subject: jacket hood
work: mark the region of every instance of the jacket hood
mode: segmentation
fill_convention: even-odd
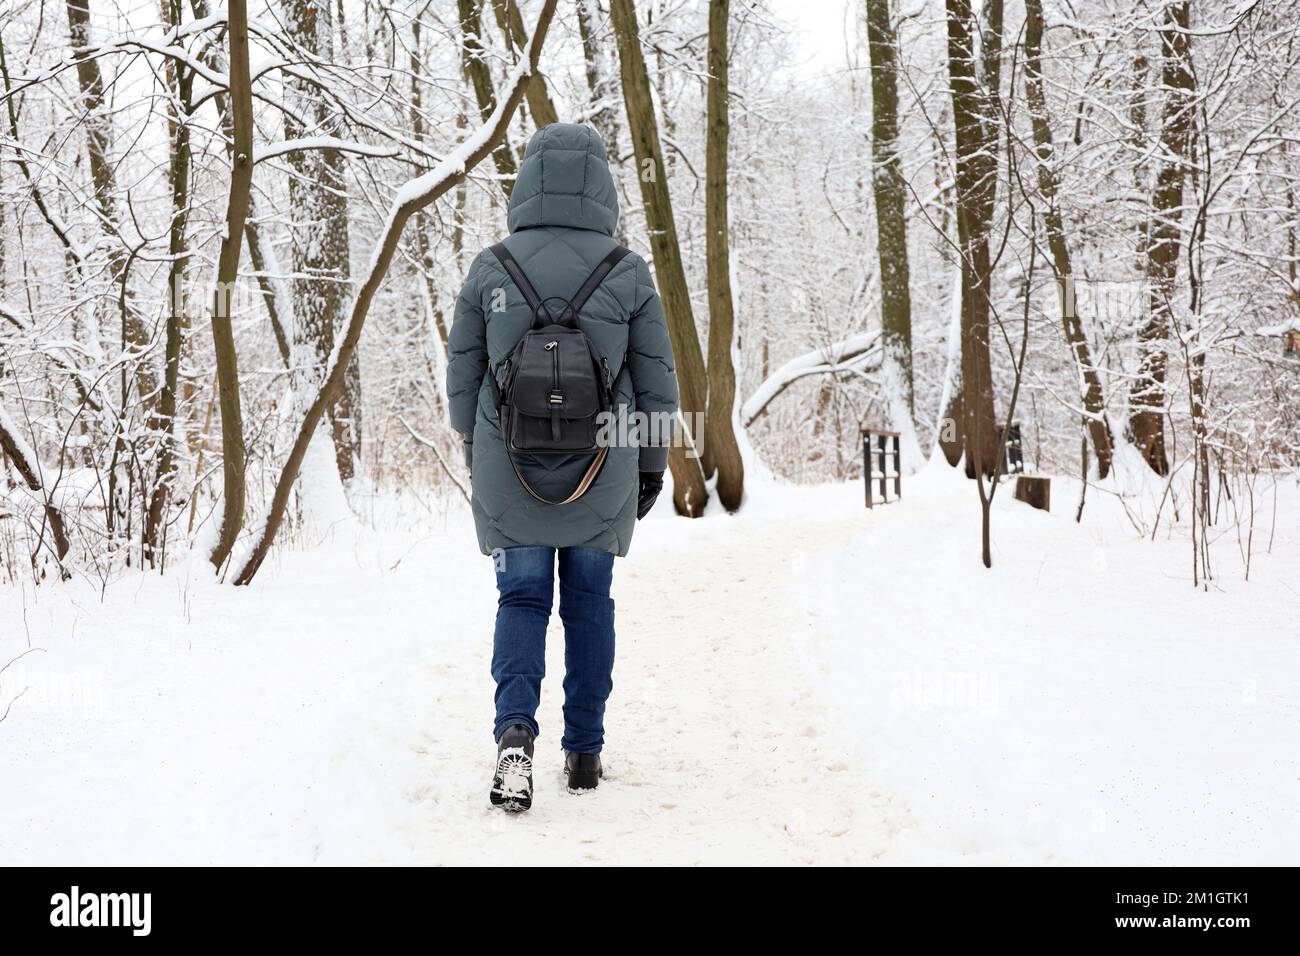
[[[605,146],[599,134],[590,126],[558,123],[541,128],[530,140],[508,203],[507,225],[510,232],[537,226],[557,226],[592,230],[612,236],[619,214],[617,194],[606,156]]]

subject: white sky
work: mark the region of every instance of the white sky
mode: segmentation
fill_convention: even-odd
[[[812,75],[842,69],[845,64],[846,33],[851,29],[848,7],[850,3],[858,4],[861,0],[768,0],[770,10],[790,26],[792,40],[798,53],[791,67],[801,73]]]

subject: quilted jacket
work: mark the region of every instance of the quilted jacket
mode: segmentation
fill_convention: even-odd
[[[626,555],[635,525],[639,470],[662,471],[667,463],[666,436],[643,427],[615,442],[595,483],[576,502],[552,506],[533,499],[517,478],[508,460],[488,378],[510,354],[531,324],[531,310],[493,253],[486,248],[473,260],[458,300],[450,333],[447,384],[452,426],[464,436],[472,477],[472,507],[481,551],[529,545],[592,547]],[[541,297],[571,297],[616,243],[611,237],[618,220],[617,194],[601,137],[585,125],[552,124],[538,131],[529,142],[508,206],[506,245]],[[667,417],[676,413],[678,397],[674,360],[661,304],[647,264],[633,252],[621,259],[584,306],[577,320],[613,373],[616,416],[636,423],[633,411]],[[590,456],[542,454],[516,459],[530,485],[552,500],[565,498],[576,487],[591,460]]]

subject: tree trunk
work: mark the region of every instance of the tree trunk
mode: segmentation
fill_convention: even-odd
[[[172,152],[169,172],[172,206],[169,240],[169,262],[164,379],[154,419],[154,429],[160,436],[155,482],[149,502],[143,538],[144,557],[156,567],[164,516],[175,478],[175,422],[178,405],[179,370],[189,326],[186,301],[184,297],[186,269],[186,229],[188,218],[191,157],[189,121],[189,101],[193,75],[180,61],[173,65],[169,60],[171,88],[184,112],[169,114],[168,127]],[[164,0],[163,8],[172,25],[179,26],[181,19],[179,3]]]
[[[576,0],[579,30],[584,54],[585,72],[589,94],[590,122],[598,130],[605,144],[607,158],[611,165],[620,165],[619,152],[620,129],[617,110],[610,100],[618,94],[617,85],[609,74],[609,66],[606,54],[604,35],[597,33],[601,12],[595,0]],[[615,228],[614,237],[620,244],[627,245],[624,221],[621,217]]]
[[[996,194],[999,135],[996,86],[988,87],[1000,78],[1000,67],[1001,0],[989,0],[989,25],[984,44],[983,86],[976,76],[974,44],[976,25],[969,0],[947,0],[948,58],[956,140],[956,193],[958,244],[962,259],[961,412],[967,475],[995,473],[995,431],[989,339],[991,261],[988,236]]]
[[[282,280],[276,277],[267,256],[267,251],[262,249],[260,232],[254,220],[257,214],[254,200],[250,197],[249,214],[245,227],[245,234],[251,267],[258,273],[257,282],[282,362],[285,370],[292,369],[291,343],[285,331],[280,305],[281,300],[277,286]]]
[[[357,347],[370,305],[392,262],[406,224],[413,215],[452,189],[503,142],[511,118],[523,100],[527,75],[519,74],[511,86],[507,98],[471,138],[476,145],[466,150],[471,140],[464,141],[457,153],[423,178],[407,185],[412,189],[410,197],[393,206],[370,261],[371,266],[354,299],[346,333],[318,396],[307,411],[292,449],[279,478],[262,532],[235,580],[235,585],[245,585],[251,582],[266,557],[285,516],[293,487],[316,428],[344,382],[346,367]],[[536,70],[543,42],[554,14],[556,0],[545,0],[529,45],[527,60],[530,70]]]
[[[318,392],[335,345],[335,329],[345,321],[349,293],[350,255],[346,167],[342,150],[307,149],[288,155],[294,174],[288,181],[293,220],[293,348],[294,392],[305,404]],[[329,413],[339,478],[345,482],[353,478],[360,455],[360,372],[355,356],[339,398]],[[289,34],[299,48],[328,62],[334,58],[334,26],[329,5],[307,0],[289,0],[283,6]],[[333,134],[329,112],[318,91],[309,84],[295,82],[293,102],[299,113],[309,116],[312,127],[304,130],[288,112],[284,121],[288,138]]]
[[[217,269],[212,321],[222,430],[223,468],[223,513],[217,544],[209,559],[218,570],[230,555],[243,522],[246,491],[245,484],[246,449],[243,442],[238,367],[231,313],[251,189],[253,119],[247,26],[247,0],[228,0],[229,96],[232,119],[233,143],[226,228],[222,238]]]
[[[258,221],[256,200],[250,195],[248,213],[245,224],[245,234],[251,265],[258,274],[257,280],[283,365],[288,370],[291,366],[290,345],[289,338],[285,331],[284,320],[290,319],[289,310],[280,307],[288,301],[279,295],[279,285],[283,280],[274,274],[280,270],[271,267],[274,261],[271,248],[263,249]],[[227,69],[216,46],[207,45],[198,52],[201,61],[223,75]],[[227,153],[233,125],[228,98],[220,94],[214,97],[227,139]],[[195,19],[203,19],[210,15],[206,0],[191,0],[191,8]]]
[[[1103,479],[1108,475],[1113,461],[1113,439],[1105,408],[1103,390],[1077,310],[1071,259],[1057,198],[1059,183],[1056,170],[1056,160],[1043,81],[1041,51],[1043,21],[1041,0],[1026,0],[1025,67],[1025,88],[1035,146],[1039,190],[1047,204],[1044,219],[1061,308],[1061,319],[1064,334],[1080,376],[1081,395],[1086,414],[1086,428],[1098,462],[1098,476]]]
[[[1138,52],[1132,62],[1132,81],[1128,115],[1131,132],[1128,140],[1131,153],[1135,158],[1132,164],[1132,181],[1135,194],[1146,192],[1150,187],[1147,177],[1147,162],[1143,159],[1148,155],[1146,86],[1150,65],[1146,56]],[[1145,220],[1138,227],[1135,248],[1135,268],[1139,271],[1145,271],[1145,259],[1142,247],[1147,224]]]
[[[30,490],[40,495],[44,500],[44,510],[54,544],[54,551],[59,561],[63,560],[69,549],[69,543],[62,514],[44,487],[39,465],[35,459],[35,453],[18,434],[13,423],[0,408],[0,451],[13,465]],[[35,562],[36,553],[31,556]]]
[[[706,174],[706,251],[710,322],[708,336],[708,383],[705,443],[712,453],[717,470],[717,494],[727,511],[736,511],[741,505],[744,483],[744,466],[735,432],[736,374],[733,361],[735,343],[733,302],[730,277],[728,189],[729,102],[728,49],[729,0],[710,0],[709,13]]]
[[[961,262],[956,262],[951,287],[947,327],[945,364],[940,399],[940,417],[936,425],[936,444],[950,466],[955,467],[961,462],[964,445],[962,426],[963,418],[961,384],[962,319],[963,315],[962,290],[965,269]],[[946,210],[943,218],[948,219]]]
[[[462,40],[461,54],[463,70],[470,80],[475,94],[481,120],[486,123],[495,110],[496,102],[489,65],[484,58],[484,50],[481,40],[481,27],[482,0],[457,0]],[[500,179],[501,189],[508,200],[517,172],[515,157],[507,136],[503,136],[498,148],[491,154]]]
[[[699,456],[690,460],[676,444],[669,455],[674,481],[674,502],[678,513],[693,517],[701,516],[708,498],[705,476],[711,472],[708,446],[704,444],[705,435],[693,432],[706,410],[706,382],[704,361],[696,328],[677,235],[649,79],[640,44],[639,30],[633,0],[611,0],[611,13],[619,48],[623,91],[658,288],[664,307],[676,361],[682,415],[687,424],[687,435]]]
[[[0,200],[0,301],[2,301],[5,293],[6,259],[7,235],[5,210],[7,205]],[[4,171],[0,167],[0,196],[5,195],[4,186]]]
[[[866,24],[871,70],[873,187],[880,277],[883,355],[882,374],[888,393],[890,428],[909,434],[915,429],[911,417],[914,409],[909,266],[904,208],[905,188],[898,151],[897,41],[890,17],[889,0],[866,0]]]
[[[594,0],[576,0],[579,31],[583,48],[586,80],[590,97],[590,103],[594,108],[590,116],[591,123],[600,133],[605,143],[611,162],[616,161],[618,153],[619,129],[617,109],[607,100],[618,92],[608,75],[608,65],[600,35],[596,33],[600,12]]]
[[[494,15],[512,54],[517,57],[520,51],[526,50],[528,39],[519,8],[515,0],[492,0]],[[558,122],[558,114],[547,90],[545,77],[540,73],[529,80],[526,96],[527,105],[537,129]]]
[[[441,311],[438,307],[437,289],[434,280],[434,262],[432,248],[429,238],[427,217],[424,211],[415,213],[413,230],[417,257],[437,336],[444,354],[447,348],[449,331]],[[412,44],[409,61],[411,76],[411,97],[410,116],[413,139],[422,144],[425,136],[422,95],[422,86],[419,80],[422,67],[421,25],[417,17],[412,22]],[[453,252],[456,248],[460,237],[458,233],[453,239]]]
[[[1165,436],[1165,384],[1168,361],[1167,348],[1180,242],[1180,227],[1185,171],[1190,149],[1195,81],[1192,73],[1189,25],[1189,4],[1185,1],[1165,6],[1165,26],[1161,29],[1162,85],[1165,91],[1161,133],[1161,159],[1151,203],[1151,217],[1144,239],[1148,315],[1139,332],[1139,368],[1130,392],[1129,428],[1133,441],[1152,470],[1163,476],[1169,473]]]
[[[76,64],[81,103],[85,113],[83,125],[86,137],[88,162],[96,205],[103,222],[108,243],[108,259],[114,279],[124,284],[121,296],[121,335],[123,349],[143,350],[148,344],[150,338],[125,286],[128,257],[124,244],[115,232],[121,222],[117,198],[118,191],[111,151],[111,123],[103,112],[105,93],[98,60],[84,54],[90,46],[89,20],[89,0],[66,0],[70,39]],[[152,401],[155,384],[144,355],[138,355],[135,380],[139,398],[146,402]]]

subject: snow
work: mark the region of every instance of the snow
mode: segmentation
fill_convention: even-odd
[[[318,540],[320,536],[336,532],[351,530],[355,522],[338,469],[336,450],[328,423],[323,423],[313,433],[299,473],[296,487],[299,512],[309,540]]]
[[[392,157],[398,155],[397,147],[375,145],[351,141],[338,138],[321,136],[315,137],[290,139],[254,148],[254,164],[297,151],[320,150],[335,150],[372,157]]]
[[[885,411],[887,418],[882,427],[879,421],[864,423],[897,431],[899,435],[900,469],[904,476],[913,474],[919,470],[926,457],[922,450],[915,426],[913,409],[906,400],[906,388],[901,358],[886,345],[880,367],[880,391],[884,398]]]
[[[1285,863],[1300,853],[1300,744],[1295,733],[1300,677],[1294,582],[1300,572],[1299,487],[1291,477],[1278,489],[1280,516],[1271,555],[1260,544],[1246,585],[1229,535],[1215,546],[1220,576],[1208,593],[1191,588],[1188,540],[1164,523],[1153,541],[1135,531],[1116,496],[1092,490],[1082,525],[1072,521],[1078,486],[1055,478],[1058,513],[1043,514],[1000,494],[994,506],[994,569],[979,564],[975,488],[941,464],[904,481],[902,502],[866,511],[860,483],[796,488],[754,474],[744,511],[685,521],[663,505],[641,524],[631,555],[616,565],[619,649],[601,789],[575,797],[565,792],[558,744],[563,646],[558,621],[550,635],[532,811],[514,816],[490,809],[492,685],[488,671],[495,600],[490,560],[477,554],[466,507],[448,504],[439,519],[410,499],[380,498],[373,525],[304,551],[277,549],[250,589],[214,584],[201,553],[162,576],[129,572],[101,592],[95,581],[0,587],[0,751],[0,814],[0,858],[9,864],[280,863]]]

